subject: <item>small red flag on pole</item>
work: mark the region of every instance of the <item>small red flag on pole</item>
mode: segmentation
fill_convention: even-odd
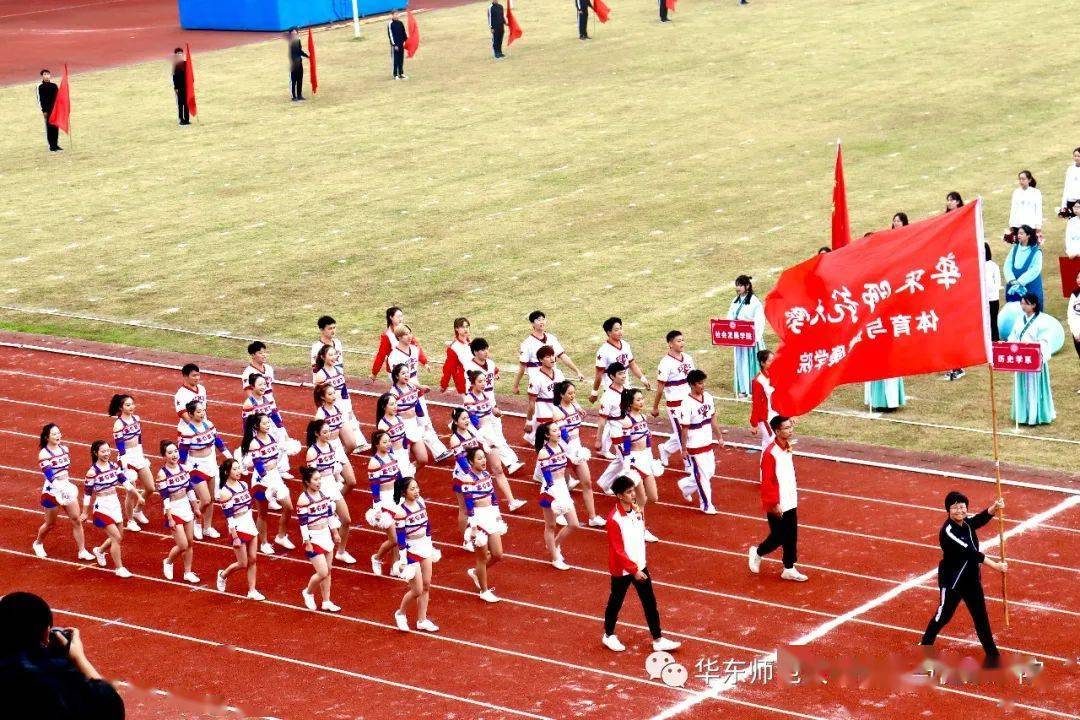
[[[605,23],[608,21],[610,13],[610,9],[603,0],[593,0],[594,7],[594,11],[598,19],[601,23]]]
[[[307,40],[310,70],[310,80],[311,90],[313,94],[317,93],[318,85],[316,53],[312,30],[309,26]]]
[[[418,48],[420,41],[420,35],[418,25],[412,12],[408,9],[407,14],[407,38],[403,46],[406,52],[407,58],[412,58],[415,54]]]
[[[70,113],[71,109],[68,65],[65,63],[61,82],[48,122],[63,131],[70,136]]]
[[[523,31],[517,21],[512,9],[512,0],[508,0],[506,8],[507,23],[509,30],[507,45],[512,45],[512,43],[523,35]]]
[[[833,205],[832,220],[832,235],[831,242],[833,250],[846,246],[851,239],[849,216],[846,197],[846,189],[843,170],[842,149],[838,139],[834,175]]]
[[[190,116],[196,116],[198,112],[195,92],[193,63],[189,44],[185,43],[185,85],[186,99]]]

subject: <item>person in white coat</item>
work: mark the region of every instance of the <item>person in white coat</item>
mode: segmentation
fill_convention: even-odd
[[[1017,242],[1016,232],[1019,227],[1027,225],[1035,229],[1041,243],[1043,219],[1043,201],[1041,191],[1036,188],[1037,182],[1029,170],[1022,170],[1018,175],[1018,187],[1012,193],[1009,223],[1009,229],[1004,235],[1005,242],[1012,243]]]

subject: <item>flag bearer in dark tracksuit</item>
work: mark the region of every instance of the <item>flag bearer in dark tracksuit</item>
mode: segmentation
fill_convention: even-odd
[[[388,24],[387,28],[391,49],[393,68],[393,75],[394,79],[408,79],[403,70],[404,56],[404,44],[408,38],[405,26],[398,17],[397,10],[391,12],[391,19]]]
[[[492,4],[488,7],[488,14],[489,26],[492,37],[492,43],[494,58],[499,59],[505,57],[502,47],[506,22],[504,9],[499,0],[492,0]]]
[[[583,40],[590,39],[587,33],[587,29],[589,10],[593,8],[591,0],[575,0],[575,4],[577,12],[578,21],[579,39]]]
[[[46,136],[50,151],[61,151],[62,149],[58,144],[59,128],[49,123],[49,118],[54,106],[58,92],[58,86],[51,81],[51,73],[47,68],[40,71],[41,83],[38,88],[39,104],[44,116],[46,132]]]
[[[988,523],[1004,505],[1004,499],[999,499],[986,510],[971,517],[967,516],[968,498],[954,490],[946,496],[945,506],[949,516],[939,532],[939,541],[943,554],[938,571],[939,605],[928,625],[920,644],[924,646],[932,646],[939,632],[948,624],[961,600],[966,604],[972,617],[976,632],[986,654],[986,667],[996,667],[999,660],[999,652],[994,641],[987,613],[979,565],[985,564],[1003,573],[1007,572],[1007,564],[985,556],[979,549],[979,540],[975,531]]]
[[[301,101],[305,99],[302,94],[304,72],[302,59],[309,57],[302,47],[301,41],[296,28],[291,28],[288,35],[290,67],[291,93],[293,101]]]
[[[190,119],[187,101],[186,80],[186,63],[183,48],[174,48],[172,80],[178,111],[179,125],[190,125]]]

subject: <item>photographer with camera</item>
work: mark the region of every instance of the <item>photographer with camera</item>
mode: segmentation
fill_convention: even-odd
[[[5,700],[5,710],[12,712],[7,717],[43,720],[121,720],[125,717],[123,701],[112,685],[104,680],[87,658],[77,628],[54,628],[52,611],[43,599],[31,593],[13,592],[0,598],[0,694]]]

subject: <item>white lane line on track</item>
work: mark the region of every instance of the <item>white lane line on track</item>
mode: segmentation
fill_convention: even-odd
[[[937,569],[935,568],[868,601],[853,609],[822,624],[791,642],[792,646],[803,646],[820,639],[836,628],[849,622],[859,622],[861,615],[881,606],[921,583],[936,576]],[[732,680],[720,683],[709,689],[677,703],[654,716],[651,720],[667,720],[691,709],[706,700],[718,698],[736,686],[736,681]],[[1080,503],[1080,496],[1070,496],[1049,509],[1030,518],[1020,525],[1007,531],[1004,538],[1010,538],[1036,527],[1043,521],[1075,506]],[[1003,537],[995,536],[984,543],[982,549],[989,549],[998,545]],[[1032,706],[1028,709],[1056,714],[1058,712]],[[776,652],[766,656],[766,660],[776,661]]]
[[[964,479],[993,484],[997,481],[993,477],[921,467],[800,451],[795,450],[796,456],[832,461],[861,466],[916,473],[949,478]],[[20,350],[55,354],[163,369],[180,370],[178,365],[145,360],[136,360],[101,354],[69,350],[29,344],[0,341],[0,346]],[[1002,484],[1069,494],[1080,494],[1080,489],[1005,479]],[[240,379],[238,374],[205,369],[202,374],[207,375]],[[304,383],[279,379],[275,384],[294,387],[305,387]],[[759,446],[729,441],[728,446],[751,449]],[[378,397],[379,393],[357,389],[349,391],[371,397]],[[176,329],[175,332],[214,337],[210,334]],[[437,401],[429,401],[433,406],[454,407],[454,405]],[[276,343],[296,347],[308,348],[310,346],[300,343]],[[506,410],[505,415],[523,417],[521,413]],[[657,437],[669,437],[668,433],[656,432]],[[586,427],[596,428],[594,423],[583,423]],[[258,338],[245,338],[231,336],[235,339],[253,340]],[[0,309],[19,309],[0,305]],[[139,326],[139,323],[121,323]]]

